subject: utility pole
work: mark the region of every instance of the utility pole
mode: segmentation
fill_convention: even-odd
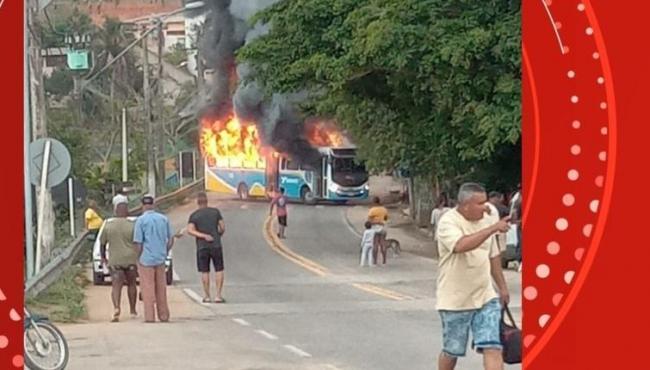
[[[143,72],[144,76],[143,81],[144,100],[145,110],[145,115],[147,127],[147,169],[148,193],[155,197],[156,193],[155,159],[154,155],[153,144],[153,127],[151,107],[151,95],[149,77],[149,55],[146,35],[142,40],[143,50],[144,55],[143,62]]]
[[[30,106],[31,80],[29,53],[24,60],[24,140],[23,144],[24,166],[24,204],[25,208],[24,219],[25,224],[26,272],[26,280],[30,279],[34,274],[33,216],[31,179],[29,157],[30,159],[29,149],[29,145],[31,141],[31,119]],[[25,50],[29,52],[31,43],[29,39],[28,24],[31,24],[31,17],[30,4],[26,3],[24,10],[24,44]]]
[[[157,123],[156,132],[156,155],[157,183],[160,188],[164,183],[165,178],[164,173],[164,164],[161,164],[161,160],[164,159],[165,153],[165,139],[163,123],[164,115],[164,104],[163,71],[163,56],[165,40],[164,35],[163,18],[156,18],[157,38],[157,69],[155,90],[156,102],[156,113],[155,115]]]
[[[127,134],[126,110],[127,108],[122,108],[122,141],[121,145],[122,151],[122,180],[124,183],[128,181],[128,157]]]
[[[36,37],[34,33],[29,32],[29,48],[28,52],[30,81],[29,82],[31,112],[32,134],[33,139],[47,137],[46,102],[45,97],[43,73],[42,74],[43,63],[40,40]],[[54,243],[54,224],[55,218],[50,190],[37,188],[37,201],[40,206],[38,210],[43,213],[37,217],[43,221],[39,224],[42,230],[40,230],[42,251],[36,251],[41,253],[43,263],[49,259],[51,248]],[[35,19],[39,11],[39,4],[37,0],[27,0],[26,5],[28,8],[28,24],[31,29],[35,28]],[[41,266],[35,265],[33,271],[38,272]]]
[[[204,74],[204,68],[203,64],[200,44],[202,33],[202,27],[197,27],[196,39],[197,53],[196,51],[197,79],[197,84],[198,90],[202,93],[205,85]]]

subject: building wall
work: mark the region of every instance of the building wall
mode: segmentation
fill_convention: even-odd
[[[187,69],[193,76],[198,76],[197,65],[198,35],[198,31],[202,28],[205,21],[205,16],[199,16],[194,18],[185,18],[185,45],[187,53],[188,58],[187,63]]]

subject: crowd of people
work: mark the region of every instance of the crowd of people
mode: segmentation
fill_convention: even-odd
[[[521,269],[521,190],[519,185],[507,203],[504,195],[495,191],[488,193],[480,184],[466,183],[459,188],[457,200],[453,202],[443,193],[431,213],[431,225],[434,244],[439,256],[436,296],[436,307],[442,323],[442,349],[438,361],[438,369],[443,370],[454,370],[458,358],[465,356],[471,331],[473,347],[484,356],[484,369],[489,370],[503,369],[502,342],[500,335],[500,325],[503,311],[511,300],[503,272],[501,260],[506,244],[516,244],[516,259]],[[377,254],[381,252],[385,264],[386,226],[389,214],[378,198],[374,198],[365,223],[365,229],[361,241],[360,266],[373,266],[377,260]],[[515,241],[508,240],[506,234],[516,229]]]
[[[165,262],[176,238],[181,235],[173,233],[168,217],[154,210],[155,201],[153,196],[147,195],[141,198],[142,208],[142,214],[136,218],[129,217],[128,200],[124,194],[119,194],[114,198],[113,207],[114,216],[106,220],[100,238],[100,253],[102,262],[108,269],[111,276],[112,286],[111,296],[114,309],[111,321],[116,322],[120,320],[122,288],[126,284],[129,303],[130,313],[133,317],[137,316],[136,304],[137,288],[136,284],[138,279],[140,284],[140,298],[143,302],[145,322],[156,322],[156,315],[159,321],[165,322],[169,320],[169,308],[167,303],[166,286],[166,273]]]
[[[499,218],[510,217],[510,222],[513,226],[507,231],[500,233],[496,236],[500,251],[503,253],[508,245],[514,245],[514,259],[517,263],[518,270],[521,269],[522,254],[521,249],[522,244],[521,231],[521,187],[519,183],[516,190],[507,199],[503,193],[496,191],[490,192],[487,196],[487,204],[491,206],[487,209],[488,214],[494,212]],[[438,243],[437,232],[438,226],[443,215],[448,211],[456,206],[455,202],[449,199],[447,195],[443,193],[438,198],[435,208],[432,210],[430,219],[431,233],[436,250],[438,250]]]
[[[97,202],[90,200],[85,215],[86,227],[95,237],[103,226],[100,238],[100,252],[102,265],[106,266],[110,274],[112,283],[111,296],[114,310],[110,320],[117,323],[120,319],[122,290],[126,285],[131,317],[137,317],[137,299],[143,300],[144,314],[144,321],[149,323],[157,321],[169,322],[170,314],[167,298],[166,259],[176,239],[182,237],[185,232],[196,239],[196,257],[197,269],[200,274],[204,292],[203,302],[225,303],[222,293],[224,281],[224,266],[221,237],[225,232],[225,222],[219,210],[209,206],[206,193],[197,194],[197,208],[189,217],[186,227],[175,234],[167,216],[155,210],[155,198],[147,194],[141,198],[142,212],[138,217],[129,217],[128,198],[123,190],[113,198],[113,216],[103,220],[97,207]],[[216,291],[215,299],[211,300],[210,279],[210,265],[213,269]],[[140,295],[136,294],[138,279],[140,284]]]
[[[455,205],[443,194],[431,214],[432,229],[439,257],[436,296],[436,307],[442,323],[442,349],[438,361],[439,370],[453,370],[459,357],[465,356],[471,331],[473,347],[484,356],[485,370],[503,369],[502,346],[500,334],[502,311],[511,300],[501,265],[503,238],[516,224],[517,234],[517,256],[521,262],[521,189],[511,196],[507,206],[503,194],[496,192],[487,193],[481,185],[467,182],[460,187]],[[126,197],[115,196],[114,216],[104,223],[92,201],[85,215],[88,230],[97,230],[105,223],[100,239],[102,261],[110,270],[113,285],[111,293],[114,309],[111,321],[119,321],[121,290],[126,284],[131,315],[136,317],[136,278],[140,280],[141,299],[144,303],[144,322],[168,321],[170,316],[166,293],[165,260],[177,237],[181,237],[185,231],[196,239],[196,260],[204,291],[203,302],[223,303],[224,265],[221,239],[225,232],[225,221],[219,209],[209,206],[206,193],[198,193],[197,208],[189,217],[186,228],[175,234],[167,217],[154,210],[155,199],[147,194],[141,200],[143,213],[136,218],[129,217]],[[371,266],[386,263],[386,224],[389,219],[389,213],[376,196],[368,212],[361,244],[360,266]],[[270,216],[275,211],[278,221],[277,238],[286,238],[288,210],[283,188],[276,192],[270,192]],[[211,300],[210,277],[211,265],[215,273],[216,297]],[[107,246],[111,247],[107,258]]]

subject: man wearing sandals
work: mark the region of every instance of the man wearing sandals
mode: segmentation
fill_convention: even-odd
[[[102,263],[108,266],[111,275],[112,285],[112,291],[111,296],[114,308],[114,312],[111,321],[115,322],[119,321],[121,309],[121,303],[122,287],[126,283],[128,287],[127,291],[131,315],[133,317],[137,316],[136,307],[136,302],[137,289],[136,285],[137,275],[137,264],[138,256],[132,245],[134,226],[134,222],[128,219],[128,206],[126,202],[121,202],[115,205],[115,211],[116,217],[108,219],[105,223],[100,239],[100,250]],[[107,259],[106,255],[107,245],[110,250],[109,258]]]
[[[474,183],[466,183],[460,187],[457,207],[448,211],[441,217],[437,232],[439,259],[439,273],[437,281],[437,298],[436,307],[441,317],[443,333],[443,347],[438,362],[439,370],[454,370],[458,357],[464,357],[467,347],[470,329],[474,346],[484,357],[484,369],[489,370],[503,370],[502,347],[499,334],[502,307],[509,302],[509,293],[502,271],[500,253],[495,234],[509,230],[508,217],[499,220],[497,212],[487,202],[487,197],[484,187]],[[493,279],[498,289],[498,295],[492,284]]]
[[[221,237],[225,231],[225,222],[218,208],[208,207],[208,201],[206,193],[200,192],[197,197],[197,204],[199,208],[190,215],[188,223],[187,232],[196,238],[197,254],[197,266],[198,270],[201,274],[201,278],[204,291],[204,303],[211,302],[210,297],[210,262],[212,262],[215,272],[215,282],[217,291],[215,303],[224,303],[225,301],[222,296],[222,292],[224,280],[224,267]]]

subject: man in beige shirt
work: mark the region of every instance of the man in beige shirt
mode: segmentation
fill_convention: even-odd
[[[105,223],[100,239],[100,252],[103,264],[108,266],[112,280],[112,289],[111,296],[114,308],[114,312],[111,321],[115,322],[119,321],[121,309],[121,298],[123,285],[127,285],[127,293],[129,302],[130,312],[133,317],[137,316],[136,308],[137,278],[137,261],[138,255],[132,244],[134,225],[134,221],[128,218],[128,205],[124,202],[116,204],[115,211],[117,217],[108,219]],[[108,247],[109,251],[108,259],[106,252]]]
[[[443,328],[443,347],[439,360],[439,370],[454,370],[458,357],[465,356],[470,328],[472,332],[473,342],[478,351],[484,355],[484,369],[489,370],[502,370],[503,366],[499,328],[502,305],[509,303],[509,295],[501,267],[500,252],[494,235],[509,229],[508,218],[499,220],[498,215],[487,202],[487,194],[482,186],[472,183],[466,183],[460,187],[457,207],[448,211],[441,217],[437,232],[439,259],[439,273],[437,281],[437,302],[436,307],[440,314]],[[493,287],[493,279],[498,289],[498,294]]]

